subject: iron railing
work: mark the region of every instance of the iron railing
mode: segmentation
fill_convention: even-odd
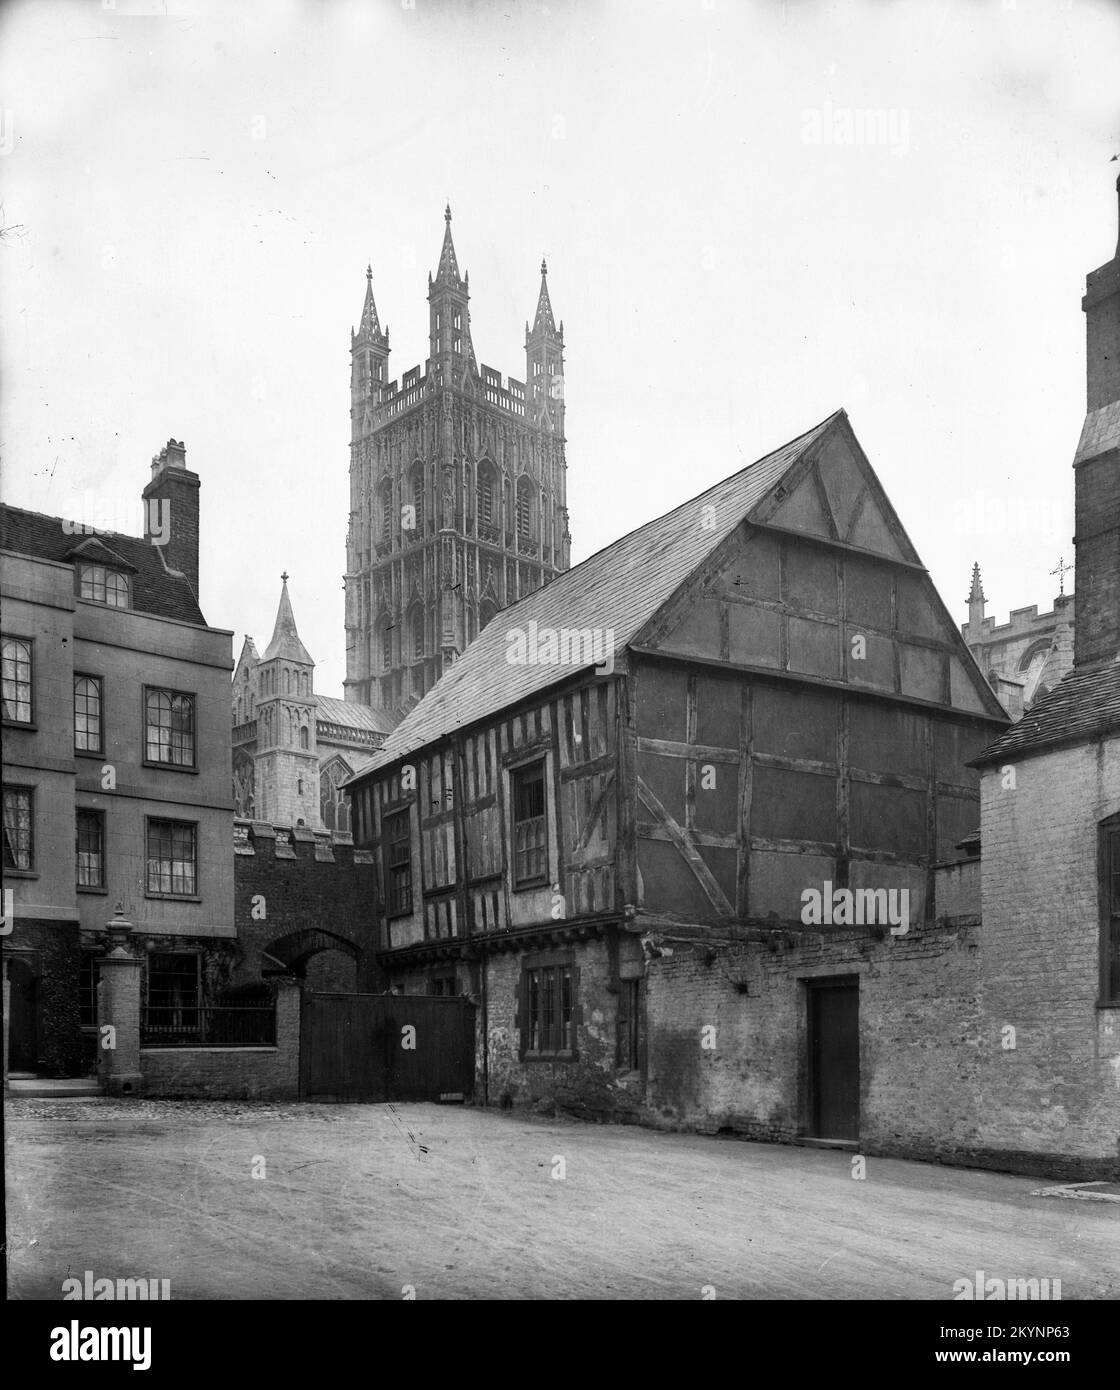
[[[276,1013],[274,1004],[263,1005],[171,1006],[148,1006],[142,1012],[140,1036],[141,1046],[207,1047],[248,1047],[276,1045]]]

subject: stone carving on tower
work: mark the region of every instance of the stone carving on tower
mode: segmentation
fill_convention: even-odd
[[[543,261],[536,314],[525,335],[525,381],[509,378],[476,360],[470,327],[469,276],[459,272],[448,206],[436,275],[429,275],[429,355],[426,362],[389,381],[389,333],[380,326],[369,269],[359,330],[352,334],[350,507],[346,574],[346,700],[398,712],[424,695],[495,613],[567,569],[570,563],[564,426],[563,325],[555,326]]]

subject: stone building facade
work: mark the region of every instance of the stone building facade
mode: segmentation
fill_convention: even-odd
[[[570,548],[566,496],[563,324],[554,322],[544,263],[534,322],[526,325],[524,382],[477,362],[470,328],[469,277],[459,273],[448,208],[437,273],[429,278],[429,357],[397,380],[389,380],[389,333],[380,325],[370,270],[359,330],[352,334],[350,508],[346,571],[346,699],[387,711],[403,710],[427,691],[498,611],[568,569]]]
[[[285,574],[272,638],[262,658],[250,636],[245,639],[232,682],[233,796],[238,817],[285,826],[350,833],[350,809],[341,787],[380,746],[399,719],[392,712],[315,693],[314,662],[299,636]]]
[[[156,458],[143,495],[151,532],[142,539],[6,506],[0,508],[3,614],[3,884],[15,918],[3,946],[10,1006],[5,1039],[10,1070],[72,1076],[93,1060],[98,962],[104,955],[104,928],[119,901],[133,925],[142,963],[142,1000],[147,1024],[211,1001],[227,977],[235,954],[228,696],[232,633],[208,625],[197,604],[199,477],[186,467],[184,444],[172,439]]]
[[[1064,593],[1064,582],[1051,610],[1039,614],[1037,605],[1011,611],[1008,622],[998,624],[993,617],[985,616],[986,601],[979,564],[975,564],[968,599],[969,619],[960,630],[979,667],[1013,719],[1018,719],[1061,680],[1073,666],[1075,596]]]

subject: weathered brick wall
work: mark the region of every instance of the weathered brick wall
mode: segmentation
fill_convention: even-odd
[[[1014,763],[1014,781],[998,767],[986,772],[982,785],[983,838],[982,895],[984,922],[981,1147],[1037,1155],[1067,1155],[1120,1167],[1120,1008],[1099,1009],[1098,821],[1120,810],[1120,737],[1100,743],[1049,752]],[[1015,1049],[1003,1047],[1003,1028],[1015,1028]]]
[[[302,991],[298,986],[281,984],[277,994],[276,1047],[243,1048],[142,1048],[139,1055],[145,1096],[165,1098],[205,1098],[239,1100],[283,1100],[299,1098],[300,1011]]]
[[[573,947],[573,964],[578,968],[576,1037],[578,1058],[572,1061],[520,1060],[518,997],[523,958],[517,951],[492,955],[487,959],[487,1043],[488,1091],[490,1104],[533,1104],[554,1107],[583,1118],[621,1120],[637,1117],[636,1076],[628,1083],[616,1071],[618,1008],[618,994],[607,987],[613,981],[607,941],[596,939]],[[475,1067],[479,1085],[483,1078],[482,1009],[478,1011],[479,1051]]]
[[[915,927],[907,936],[876,941],[858,933],[815,934],[799,942],[781,933],[774,949],[759,943],[675,942],[672,954],[651,961],[647,982],[650,1122],[666,1127],[743,1133],[759,1139],[787,1142],[806,1132],[808,1106],[806,981],[827,976],[859,976],[861,1149],[869,1153],[903,1153],[920,1157],[948,1157],[975,1144],[976,1039],[978,1023],[976,927],[960,922],[951,926]]]
[[[309,934],[301,940],[309,951],[317,944],[332,947],[306,957],[301,964],[308,987],[323,991],[378,992],[385,988],[385,977],[377,964],[376,873],[371,853],[355,849],[348,837],[315,834],[297,827],[286,845],[277,839],[276,828],[257,822],[238,822],[244,838],[238,838],[235,856],[235,922],[241,954],[232,983],[243,984],[261,978],[262,954],[296,933]]]

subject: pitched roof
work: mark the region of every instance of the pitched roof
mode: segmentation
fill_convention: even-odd
[[[195,625],[207,625],[186,575],[169,569],[165,561],[163,548],[142,538],[99,531],[96,538],[86,538],[85,553],[102,563],[114,563],[109,557],[119,558],[132,573],[132,609]],[[63,528],[65,520],[3,504],[0,508],[0,549],[65,564],[75,563],[83,546],[83,534],[69,534]],[[87,542],[96,539],[96,545]]]
[[[539,663],[509,664],[507,634],[514,627],[524,631],[532,621],[542,628],[605,629],[613,634],[613,650],[618,655],[704,558],[732,533],[746,515],[844,412],[839,410],[809,431],[662,516],[629,533],[503,611],[482,632],[389,737],[366,770],[388,764],[449,733],[454,728],[469,724],[573,675],[577,668]]]
[[[1108,663],[1074,668],[1056,686],[1033,705],[1028,713],[974,759],[971,765],[980,766],[994,761],[1027,755],[1065,744],[1091,741],[1110,733],[1120,734],[1120,660],[1114,659]]]
[[[388,735],[400,720],[392,711],[372,707],[364,704],[348,702],[342,699],[317,695],[318,717],[324,722],[350,728]]]

